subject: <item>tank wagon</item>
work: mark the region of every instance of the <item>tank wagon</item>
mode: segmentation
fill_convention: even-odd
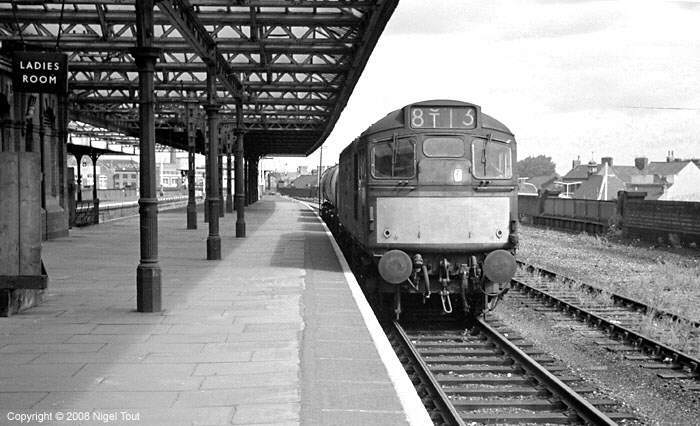
[[[366,294],[393,295],[393,309],[397,319],[406,305],[405,298],[421,298],[447,313],[460,308],[469,316],[475,316],[493,307],[508,289],[516,268],[514,256],[518,242],[517,199],[518,180],[514,168],[517,151],[514,135],[504,124],[481,112],[479,105],[451,100],[432,100],[411,104],[392,112],[372,125],[341,152],[338,165],[327,170],[322,177],[321,186],[324,199],[321,214],[361,274]]]

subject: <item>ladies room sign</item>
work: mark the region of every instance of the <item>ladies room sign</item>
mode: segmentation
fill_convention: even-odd
[[[59,53],[33,52],[26,52],[22,51],[13,53],[13,86],[15,91],[24,92],[65,94],[67,89],[67,55]]]

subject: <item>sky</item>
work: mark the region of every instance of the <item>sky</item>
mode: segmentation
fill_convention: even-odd
[[[400,0],[336,126],[323,146],[323,165],[336,164],[339,152],[371,124],[391,111],[417,101],[432,99],[453,99],[479,104],[484,112],[504,123],[516,136],[519,158],[541,155],[551,156],[560,175],[570,171],[572,160],[580,157],[583,162],[609,156],[619,165],[633,165],[635,157],[647,156],[651,161],[664,161],[669,150],[681,158],[700,158],[700,1],[624,0],[615,1],[557,0]],[[318,166],[318,151],[305,158],[278,158],[263,161],[262,169],[294,169],[299,165]]]

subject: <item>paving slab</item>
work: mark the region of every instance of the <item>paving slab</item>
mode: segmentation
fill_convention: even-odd
[[[221,218],[222,261],[206,261],[207,225],[200,210],[197,230],[186,230],[185,209],[159,213],[159,261],[162,271],[162,312],[146,314],[136,312],[135,270],[139,260],[139,218],[135,217],[70,231],[72,235],[44,243],[42,256],[51,280],[41,306],[0,321],[0,424],[12,412],[57,414],[72,411],[88,413],[89,419],[79,424],[206,425],[270,425],[327,424],[398,425],[411,423],[390,373],[357,306],[357,299],[319,219],[301,203],[280,197],[268,197],[246,208],[248,238],[235,238],[235,214]]]

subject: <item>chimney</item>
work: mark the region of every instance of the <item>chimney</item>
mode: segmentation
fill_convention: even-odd
[[[613,165],[613,158],[611,157],[602,157],[601,160],[601,165],[608,163],[608,167],[612,167]]]
[[[572,161],[572,169],[574,169],[579,166],[581,165],[580,157],[579,155],[577,159]]]
[[[646,157],[637,157],[639,158],[635,158],[634,163],[636,168],[641,171],[642,170],[646,168],[648,164],[648,158]]]
[[[675,160],[674,156],[674,152],[672,151],[668,151],[667,154],[666,162],[673,162]]]

